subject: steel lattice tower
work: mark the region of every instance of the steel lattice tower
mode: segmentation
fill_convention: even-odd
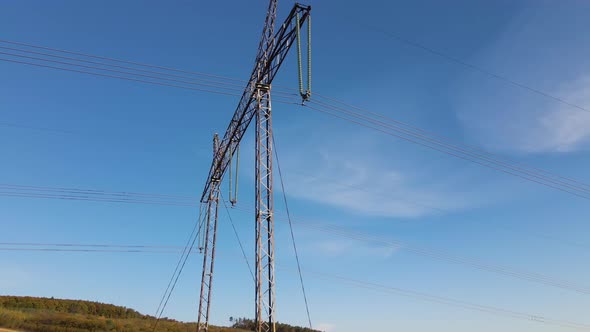
[[[272,157],[272,124],[270,86],[260,84],[257,88],[256,95],[257,108],[256,117],[256,168],[255,172],[256,192],[255,212],[256,224],[256,283],[255,287],[256,297],[256,332],[275,332],[275,285],[274,262],[274,221]]]
[[[212,291],[215,251],[217,232],[218,213],[219,203],[219,188],[220,180],[213,181],[206,206],[206,219],[204,223],[204,228],[200,231],[204,231],[203,258],[202,280],[201,284],[198,317],[197,326],[198,324],[198,332],[203,331],[208,331],[208,326],[210,310],[210,300]],[[219,139],[216,133],[213,140],[213,155],[215,156],[219,147]]]
[[[295,4],[285,21],[275,34],[275,24],[278,0],[270,0],[254,69],[243,93],[237,108],[221,141],[216,140],[213,160],[200,202],[207,205],[207,215],[204,231],[204,252],[198,322],[198,331],[208,331],[209,314],[214,264],[218,205],[219,201],[219,186],[227,168],[251,121],[255,118],[256,127],[255,140],[255,234],[256,240],[255,261],[255,320],[257,332],[275,332],[276,311],[275,292],[275,246],[274,237],[273,168],[271,84],[294,41],[298,38],[301,25],[309,18],[311,7]]]

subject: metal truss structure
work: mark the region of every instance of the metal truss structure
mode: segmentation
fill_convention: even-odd
[[[222,139],[216,143],[213,160],[201,198],[201,203],[206,204],[208,213],[204,230],[204,254],[198,322],[198,331],[208,331],[215,252],[217,217],[220,183],[251,121],[256,117],[255,195],[256,263],[255,272],[255,319],[257,332],[275,332],[276,301],[275,303],[274,241],[272,149],[272,134],[271,89],[272,82],[305,21],[309,18],[311,7],[295,4],[285,21],[275,33],[275,24],[278,0],[270,0],[261,39],[258,49],[255,66],[228,127]]]

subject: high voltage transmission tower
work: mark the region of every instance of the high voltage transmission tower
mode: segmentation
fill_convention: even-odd
[[[201,198],[206,216],[201,229],[203,257],[203,267],[198,316],[198,331],[208,331],[215,253],[218,207],[220,196],[220,183],[251,121],[255,118],[255,230],[256,234],[255,255],[255,323],[257,332],[274,332],[276,319],[275,296],[275,275],[274,270],[275,258],[273,188],[272,141],[271,84],[292,45],[297,41],[300,89],[300,93],[304,101],[310,97],[310,47],[311,35],[310,6],[295,4],[285,21],[275,33],[275,24],[278,0],[270,0],[254,68],[234,114],[222,139],[214,138],[214,157]],[[301,62],[301,44],[300,29],[307,20],[308,27],[308,88],[303,91]]]

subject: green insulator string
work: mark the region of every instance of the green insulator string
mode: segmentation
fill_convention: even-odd
[[[240,153],[240,149],[239,144],[236,149],[236,163],[235,167],[234,186],[234,191],[233,196],[232,198],[231,188],[230,191],[230,202],[233,206],[237,203],[238,191],[238,181],[239,167]],[[230,173],[231,175],[231,171],[230,169]]]
[[[296,15],[296,27],[297,49],[297,56],[298,68],[299,88],[299,92],[302,97],[304,96],[303,83],[303,79],[302,58],[301,43],[300,22],[300,15],[298,12]]]
[[[299,92],[304,102],[308,100],[311,96],[311,82],[312,78],[311,73],[312,68],[311,57],[311,16],[307,16],[307,83],[306,88],[304,91],[303,77],[301,39],[301,18],[299,13],[297,13],[296,18],[296,27],[297,49],[298,74],[299,80]]]
[[[311,97],[312,75],[312,64],[311,37],[311,15],[309,15],[308,18],[308,42],[308,74],[307,89],[305,98],[306,100]]]

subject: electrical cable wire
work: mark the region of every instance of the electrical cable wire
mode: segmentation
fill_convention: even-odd
[[[255,285],[256,282],[252,267],[248,259],[244,248],[232,218],[228,207],[225,200],[223,197],[222,193],[220,192],[221,199],[225,209],[236,239],[239,245],[242,255],[247,266],[250,274]]]
[[[588,290],[582,287],[565,282],[542,276],[532,276],[527,274],[510,272],[513,270],[508,267],[489,266],[489,264],[479,264],[479,262],[460,260],[455,259],[453,256],[445,255],[441,256],[433,253],[432,250],[425,250],[421,248],[413,248],[415,253],[437,259],[440,259],[474,267],[479,269],[483,269],[490,272],[498,273],[532,281],[547,283],[552,286],[569,289],[573,289],[577,290],[582,289],[584,293],[588,293]],[[354,234],[347,230],[342,228],[330,229],[323,227],[315,226],[315,229],[335,235],[356,239],[373,243],[382,244],[397,248],[401,246],[405,248],[412,248],[412,247],[406,244],[402,244],[397,241],[392,241],[386,242],[382,239],[368,238],[362,234]],[[133,200],[129,199],[124,201],[113,199],[102,199],[78,197],[67,197],[57,196],[51,198],[57,198],[77,200],[87,200],[102,202],[116,202],[146,204],[163,204],[160,202],[150,202],[138,200]],[[195,203],[191,204],[186,204],[182,201],[173,205],[186,206],[193,206],[197,204],[195,199]],[[22,197],[32,197],[36,198],[38,196],[32,195],[19,196]],[[314,227],[314,224],[308,223],[305,227]],[[281,211],[275,210],[275,214],[280,215]],[[107,193],[104,191],[94,190],[103,193]],[[164,196],[175,196],[173,195],[161,195]],[[173,203],[166,203],[167,206]],[[37,186],[28,186],[32,188]],[[39,187],[43,189],[48,187]]]
[[[119,63],[123,63],[138,66],[150,68],[195,75],[215,78],[222,79],[239,82],[247,83],[247,80],[233,78],[210,74],[201,72],[182,70],[169,67],[161,66],[154,65],[131,61],[118,59],[113,58],[66,50],[48,47],[25,43],[0,39],[0,43],[3,43],[45,50],[81,56],[97,59],[110,61]]]
[[[332,116],[376,131],[419,145],[456,157],[485,167],[489,168],[533,182],[577,196],[584,199],[590,199],[590,197],[582,193],[548,183],[537,180],[534,178],[509,170],[498,167],[484,161],[477,160],[461,154],[446,150],[443,148],[426,143],[419,140],[407,137],[401,134],[390,131],[353,119],[347,117],[343,115],[336,114],[328,110],[317,107],[311,106],[308,103],[303,106],[312,110]]]
[[[541,184],[555,188],[560,190],[563,191],[570,192],[568,191],[567,191],[562,188],[558,188],[554,186],[550,185],[549,185],[546,183],[542,183],[538,181],[534,181],[533,179],[533,182],[541,183]],[[517,175],[513,173],[509,172],[508,172],[505,170],[499,170],[501,171],[510,174],[518,176],[528,180],[531,181],[532,179],[525,177],[524,177],[521,175]],[[66,199],[75,199],[77,198],[67,197],[67,196],[63,198]],[[421,145],[432,148],[434,147],[422,144]],[[464,157],[459,157],[463,159],[469,160],[469,159],[467,159]],[[378,130],[379,129],[373,127],[372,129]],[[490,165],[489,165],[485,165],[483,166],[490,167]],[[363,126],[370,127],[365,124]],[[309,105],[305,105],[305,106],[310,107]],[[585,195],[583,198],[587,198]],[[57,68],[60,69],[65,69],[63,68]],[[147,82],[150,83],[155,83],[153,82]],[[324,110],[325,113],[329,113],[327,112]],[[579,196],[581,195],[573,194]],[[32,64],[35,65],[39,65],[37,64]],[[180,87],[183,88],[187,88],[185,87]],[[349,121],[350,121],[350,119],[346,120]],[[531,173],[527,173],[525,174],[529,174]],[[391,133],[387,133],[390,134],[391,136]],[[406,139],[407,141],[407,138],[403,138]],[[448,155],[448,152],[444,152],[447,153]],[[381,130],[379,130],[379,131],[383,131]],[[474,161],[472,160],[470,160],[470,161]],[[570,186],[569,186],[570,188],[572,187]],[[329,106],[332,107],[334,106]],[[3,58],[2,60],[4,60]],[[102,76],[104,76],[103,74]],[[126,79],[125,77],[124,79]],[[362,123],[361,125],[363,125]],[[419,142],[418,144],[420,144]],[[554,181],[553,183],[555,183]],[[316,109],[317,111],[317,108]]]
[[[216,90],[192,87],[193,86],[186,86],[155,81],[141,79],[130,77],[93,72],[69,68],[54,66],[31,62],[0,58],[0,61],[8,62],[27,65],[58,70],[85,74],[109,78],[112,78],[129,81],[176,88],[195,91],[204,92],[223,95],[240,97],[240,94],[225,90]],[[298,103],[294,102],[295,98],[288,100],[290,99],[273,98],[273,102],[285,104],[292,104],[299,105]]]
[[[414,291],[355,279],[320,272],[306,271],[308,273],[313,275],[317,278],[327,280],[334,280],[347,283],[352,286],[367,289],[371,289],[381,293],[395,294],[418,299],[424,301],[458,307],[465,309],[487,313],[507,317],[549,325],[557,326],[584,331],[590,331],[590,325],[586,324],[563,320],[552,319],[544,316],[491,306],[478,304],[461,300]]]
[[[280,162],[278,154],[276,141],[273,132],[272,137],[272,143],[274,147],[274,152],[281,186],[281,190],[285,207],[291,238],[292,245],[294,252],[296,260],[298,273],[303,296],[310,330],[313,329],[312,322],[310,314],[309,306],[302,273],[301,268],[300,260],[296,244],[291,217],[288,204],[285,188]]]
[[[532,178],[539,179],[546,183],[544,185],[557,189],[555,185],[562,187],[567,187],[558,190],[569,192],[571,193],[571,190],[566,189],[572,189],[575,191],[582,191],[585,193],[590,193],[590,186],[584,184],[585,187],[579,187],[570,183],[560,182],[558,183],[555,179],[547,178],[547,172],[543,171],[545,175],[536,173],[540,169],[531,168],[527,169],[517,165],[512,164],[483,155],[479,154],[474,155],[473,151],[464,149],[455,145],[442,143],[438,140],[434,139],[430,136],[425,136],[424,133],[426,133],[424,130],[418,129],[419,132],[410,132],[406,129],[397,127],[396,130],[401,131],[405,134],[408,134],[414,137],[420,136],[418,138],[427,140],[430,143],[437,145],[445,144],[444,147],[455,151],[459,150],[460,153],[464,154],[468,154],[468,156],[478,158],[484,159],[484,162],[490,164],[499,165],[502,167],[506,167],[513,171],[524,172],[525,177],[520,176],[530,181],[535,179],[529,179]],[[322,102],[312,101],[312,103],[318,104],[321,106],[328,107],[333,110],[346,112],[349,115],[356,117],[363,117],[363,120],[367,120],[377,125],[382,126],[391,126],[391,124],[387,125],[381,121],[373,118],[368,118],[357,113],[351,113],[351,112],[334,105],[328,105]],[[137,75],[154,79],[159,79],[170,80],[169,79],[140,74],[124,72],[127,75]],[[55,62],[52,60],[42,59],[34,57],[30,57],[24,56],[33,59],[38,59],[44,61]],[[178,82],[188,84],[194,83],[195,82],[172,80]],[[77,64],[58,62],[59,63],[76,66],[81,66]],[[285,103],[298,104],[292,101],[295,99],[290,99]],[[331,98],[318,94],[319,98],[329,99]],[[294,98],[295,94],[287,94],[288,98]],[[402,123],[393,119],[389,118],[390,122],[392,120],[398,124],[402,124]],[[9,49],[17,50],[23,52],[33,52],[31,51],[21,50],[10,48]],[[571,180],[571,179],[557,175],[558,178]],[[75,58],[67,57],[61,57],[63,58],[70,59],[77,61]],[[166,75],[166,73],[153,72],[159,75]],[[154,83],[159,84],[160,82],[149,81],[146,83]],[[95,62],[90,62],[93,63],[109,66],[109,64],[103,64]],[[100,68],[90,67],[99,70],[105,70],[104,68]],[[38,54],[46,55],[46,53],[36,52],[34,53]],[[195,84],[201,84],[206,86],[210,86],[209,84],[199,83]],[[503,172],[514,175],[513,172]],[[23,56],[21,55],[8,54],[14,56]],[[338,101],[338,103],[346,105],[345,103]],[[135,70],[134,68],[126,67],[131,70]],[[216,84],[224,84],[221,82],[216,82]],[[573,194],[577,196],[585,196],[578,194]],[[182,86],[177,86],[183,88],[189,88]],[[374,116],[377,113],[371,112]],[[285,101],[283,100],[278,100],[278,102]],[[36,66],[41,64],[32,64]],[[127,79],[130,77],[126,77],[122,79]],[[219,86],[215,86],[215,88],[220,88]],[[0,52],[1,53],[7,54],[6,52]],[[573,180],[577,183],[581,183],[580,182]],[[60,69],[67,69],[65,68],[57,68]],[[6,59],[0,59],[1,61]],[[79,61],[85,61],[84,59]],[[120,76],[115,78],[121,78]],[[209,90],[204,92],[210,92]],[[489,155],[491,154],[487,153],[485,154]],[[533,182],[539,182],[538,180]],[[486,166],[490,167],[491,165]]]
[[[147,205],[156,205],[190,207],[195,206],[197,202],[192,203],[154,200],[145,200],[126,198],[110,198],[92,197],[76,195],[50,194],[36,193],[28,193],[4,191],[0,191],[0,196],[20,198],[34,198],[51,199],[75,201],[88,201],[97,202],[120,203],[142,204]]]
[[[36,186],[2,183],[0,183],[0,190],[7,189],[11,190],[30,191],[35,190],[45,192],[74,193],[72,194],[84,194],[102,196],[140,197],[144,198],[173,199],[182,201],[186,200],[192,202],[197,199],[196,196],[181,195],[159,194],[147,193],[120,191],[109,192],[109,191],[93,189],[86,189],[65,187]]]
[[[387,36],[403,43],[445,59],[450,62],[457,64],[498,80],[505,82],[511,85],[528,91],[552,100],[556,102],[561,103],[577,110],[586,112],[590,112],[590,110],[586,108],[549,93],[517,81],[509,77],[498,74],[479,66],[473,64],[418,42],[409,39],[396,34],[371,25],[359,23],[357,20],[351,20],[359,25]],[[351,21],[347,21],[348,24]]]
[[[188,258],[191,254],[197,239],[201,230],[201,226],[207,212],[203,213],[201,208],[199,217],[193,228],[182,253],[177,263],[174,271],[169,281],[166,289],[160,301],[155,315],[156,319],[153,329],[155,331],[171,296],[176,286],[178,280],[184,268]]]
[[[512,164],[506,161],[504,161],[489,153],[483,154],[477,152],[452,143],[448,144],[448,140],[439,140],[434,137],[423,134],[419,132],[409,130],[395,125],[389,124],[371,117],[352,111],[330,105],[320,102],[311,101],[310,103],[336,111],[371,123],[380,127],[387,128],[406,135],[435,144],[469,156],[475,158],[491,163],[500,167],[505,167],[514,171],[521,172],[527,175],[541,180],[545,180],[551,183],[564,186],[574,190],[590,193],[590,189],[550,178],[532,169],[528,169],[522,166]]]
[[[432,258],[439,259],[470,266],[491,272],[503,274],[527,280],[539,282],[562,288],[579,290],[582,289],[584,293],[588,293],[588,289],[578,286],[569,284],[565,282],[542,276],[538,276],[511,272],[512,268],[493,266],[489,266],[489,264],[480,264],[472,261],[458,260],[452,256],[444,255],[442,257],[431,250],[419,248],[413,248],[407,244],[403,244],[398,241],[390,241],[386,242],[382,239],[368,238],[362,234],[356,234],[342,228],[330,229],[325,227],[316,226],[312,223],[303,224],[306,227],[311,227],[321,231],[340,236],[378,244],[384,244],[388,246],[397,248],[402,247],[408,249],[412,248],[413,252],[418,254],[427,256]],[[81,200],[89,200],[103,202],[118,202],[131,203],[148,204],[144,201],[140,201],[128,200],[124,201],[104,199],[89,199],[83,198],[69,197],[66,199]],[[195,198],[195,204],[188,205],[184,204],[175,204],[182,206],[193,206],[197,203]],[[281,212],[276,210],[275,214],[281,215]],[[150,202],[149,204],[162,204],[158,203]],[[243,209],[238,206],[237,209]],[[36,196],[28,195],[32,197]]]
[[[0,246],[17,246],[21,247],[25,246],[34,247],[83,247],[106,248],[137,248],[144,249],[148,248],[153,249],[184,249],[187,247],[177,246],[151,245],[139,245],[105,244],[92,244],[70,243],[49,243],[27,242],[0,242]]]
[[[298,218],[291,221],[303,227],[333,235],[348,238],[354,240],[373,244],[394,249],[399,249],[410,252],[414,254],[449,263],[461,265],[483,271],[523,280],[575,292],[581,294],[586,295],[590,294],[590,289],[586,287],[567,281],[561,280],[541,274],[516,269],[512,267],[489,263],[473,258],[460,256],[445,252],[439,249],[433,249],[411,245],[399,240],[379,237],[356,231],[352,231],[345,228],[329,224],[320,224]],[[250,213],[254,210],[250,208],[234,207],[234,209]],[[275,218],[276,221],[288,222],[288,220],[281,218]]]
[[[48,50],[55,52],[62,52],[68,54],[73,54],[88,57],[120,63],[125,63],[150,68],[158,68],[161,70],[190,73],[193,75],[198,75],[208,77],[213,77],[224,80],[246,82],[245,80],[238,80],[227,77],[196,72],[183,71],[168,67],[156,66],[116,59],[63,50],[23,43],[4,40],[0,40],[0,43],[4,43],[32,48]],[[126,69],[130,70],[146,72],[160,75],[190,79],[189,77],[160,72],[104,63],[69,57],[60,56],[52,54],[10,47],[0,46],[2,48],[20,52],[26,52],[34,54],[52,57],[56,57],[69,60],[90,63],[100,65]],[[319,94],[315,94],[321,98],[350,107],[350,105],[330,97]],[[410,125],[401,122],[394,119],[385,117],[377,113],[365,111],[369,113],[389,120],[401,125],[408,126]],[[530,167],[524,170],[528,175],[535,176],[535,174],[531,174],[530,170],[540,171],[546,174],[552,174],[542,170]],[[234,86],[240,86],[236,84],[225,82],[207,80],[206,82],[224,85],[231,84]],[[558,175],[553,175],[561,179],[565,179],[581,184],[579,181]],[[416,127],[410,126],[413,130],[417,130],[423,134],[432,134]],[[590,191],[590,185],[582,184],[587,188],[581,190]],[[291,98],[297,95],[295,93],[285,94]],[[147,76],[151,78],[169,80],[165,78]],[[490,155],[490,154],[478,148],[474,148],[479,151]],[[125,72],[125,74],[134,75],[139,74]],[[69,65],[78,66],[78,64],[66,63]],[[190,84],[195,82],[179,81]],[[287,90],[295,91],[297,89],[289,88]],[[100,70],[106,70],[103,68],[99,68],[91,67]],[[357,107],[353,107],[358,110],[363,110]],[[43,61],[47,61],[47,59],[40,59]],[[330,105],[333,108],[338,106]],[[498,162],[496,160],[491,162]],[[473,149],[473,147],[468,148]]]
[[[475,155],[471,152],[463,150],[459,150],[459,154],[467,154],[467,156],[463,156],[447,151],[441,151],[441,149],[432,146],[432,144],[456,151],[457,147],[448,145],[432,139],[428,137],[417,137],[428,141],[428,145],[423,142],[416,142],[416,140],[386,133],[442,152],[490,168],[534,182],[565,192],[569,193],[582,198],[590,199],[586,194],[589,190],[585,188],[574,187],[570,184],[564,183],[558,183],[554,180],[542,176],[525,170],[524,174],[516,174],[522,169],[516,169],[511,165],[503,163],[499,166],[509,168],[509,170],[499,168],[494,166],[500,164],[494,159],[484,158],[483,162],[473,160],[473,158],[482,158],[481,156]],[[368,120],[373,123],[372,126],[347,119],[348,121],[383,132],[374,126],[375,124],[380,125],[382,124],[372,119]],[[194,90],[193,87],[180,86],[171,84],[151,81],[139,80],[140,82],[151,83],[168,86],[186,88]],[[126,77],[94,73],[90,73],[103,76],[127,79],[137,82],[137,79]],[[196,89],[199,91],[228,94],[228,92],[215,91],[204,89]],[[276,100],[280,103],[294,104],[299,105],[291,99],[287,101],[283,100]],[[62,69],[80,72],[79,70],[49,66],[51,68]],[[334,111],[343,111],[332,105],[326,105]],[[351,115],[356,118],[363,117],[356,114],[352,114],[348,110],[347,115]],[[321,112],[318,108],[305,104],[306,107],[317,110]],[[416,137],[416,133],[409,133],[411,136]],[[334,114],[323,110],[324,113],[335,115]],[[36,64],[31,64],[46,67],[46,65]],[[578,193],[581,189],[583,194]],[[404,134],[408,134],[407,130]],[[16,62],[21,63],[21,61]]]
[[[590,325],[576,322],[556,319],[551,318],[544,315],[534,314],[493,306],[479,304],[431,294],[423,292],[395,287],[368,281],[355,279],[339,275],[309,270],[304,271],[313,279],[333,282],[334,281],[356,288],[371,290],[379,294],[394,294],[416,299],[427,302],[470,310],[498,316],[521,320],[542,324],[562,327],[584,331],[590,331]],[[278,265],[277,270],[291,272],[297,274],[296,270],[284,268]],[[117,253],[128,252],[139,252],[137,251],[109,251],[103,250],[99,252],[113,252]],[[80,251],[85,253],[99,251],[90,249]],[[60,250],[60,251],[69,252],[74,252],[77,250],[69,249]],[[42,250],[47,251],[58,252],[58,250]],[[0,248],[1,252],[5,248]],[[152,253],[161,253],[159,252],[149,252]]]
[[[317,93],[314,93],[315,96],[333,103],[338,104],[347,108],[350,110],[354,110],[368,114],[377,118],[397,124],[436,138],[440,139],[447,142],[458,144],[457,142],[453,142],[450,138],[427,131],[423,129],[382,114],[358,107],[331,97]],[[539,168],[536,168],[529,165],[525,165],[508,158],[502,157],[505,160],[519,166],[526,167],[541,173],[577,184],[590,189],[590,184],[585,183],[573,178],[560,175],[550,171]],[[462,143],[461,145],[469,149],[485,154],[494,156],[494,154],[479,147]]]
[[[16,248],[0,247],[0,251],[19,252],[67,252],[102,253],[150,253],[173,254],[177,254],[181,252],[178,250],[156,250],[134,249],[82,249],[60,248]]]
[[[0,49],[14,51],[22,53],[38,55],[46,57],[56,58],[65,60],[74,61],[74,63],[69,62],[68,65],[76,65],[75,62],[87,63],[96,65],[122,69],[170,77],[179,78],[186,80],[197,81],[213,84],[218,84],[224,86],[238,87],[242,89],[244,88],[243,83],[248,83],[248,81],[229,78],[215,75],[200,73],[193,73],[192,76],[179,75],[166,72],[141,69],[127,66],[117,65],[110,63],[100,62],[77,58],[53,54],[22,49],[11,47],[0,46]],[[282,94],[289,90],[291,95],[298,96],[294,93],[295,89],[293,88],[277,86],[275,84],[275,90],[283,91]],[[200,76],[211,77],[215,77],[226,81],[213,80],[208,78],[200,78]],[[239,81],[241,84],[232,83],[232,81]],[[113,61],[119,62],[122,60],[110,60]],[[95,67],[91,68],[100,69]],[[134,73],[128,73],[133,75]]]
[[[0,52],[0,54],[8,56],[26,58],[26,59],[50,62],[64,65],[81,67],[83,68],[100,70],[122,74],[132,75],[156,79],[167,80],[180,83],[203,85],[195,82],[206,82],[208,87],[209,86],[215,87],[219,85],[240,91],[243,91],[243,86],[239,84],[209,80],[205,79],[194,80],[193,78],[184,76],[139,69],[123,66],[108,64],[69,57],[60,56],[41,52],[36,52],[0,46],[0,49],[14,51],[29,54],[41,55],[47,57],[69,60],[71,62],[67,62],[55,60],[5,52]],[[163,77],[110,69],[93,66],[79,64],[71,61],[86,63],[107,67],[118,68],[152,74],[177,78],[181,78],[184,80],[180,80]]]
[[[80,64],[69,62],[60,61],[37,57],[4,52],[0,51],[0,55],[22,58],[29,60],[42,61],[62,65],[78,67],[86,69],[90,69],[108,72],[111,73],[135,76],[148,79],[172,82],[175,84],[184,84],[202,86],[209,88],[220,89],[227,91],[239,93],[244,91],[244,87],[234,84],[224,83],[220,82],[208,83],[209,81],[183,80],[155,76],[118,70]],[[293,93],[286,93],[277,91],[273,94],[285,97],[291,97],[294,101],[297,95]]]

